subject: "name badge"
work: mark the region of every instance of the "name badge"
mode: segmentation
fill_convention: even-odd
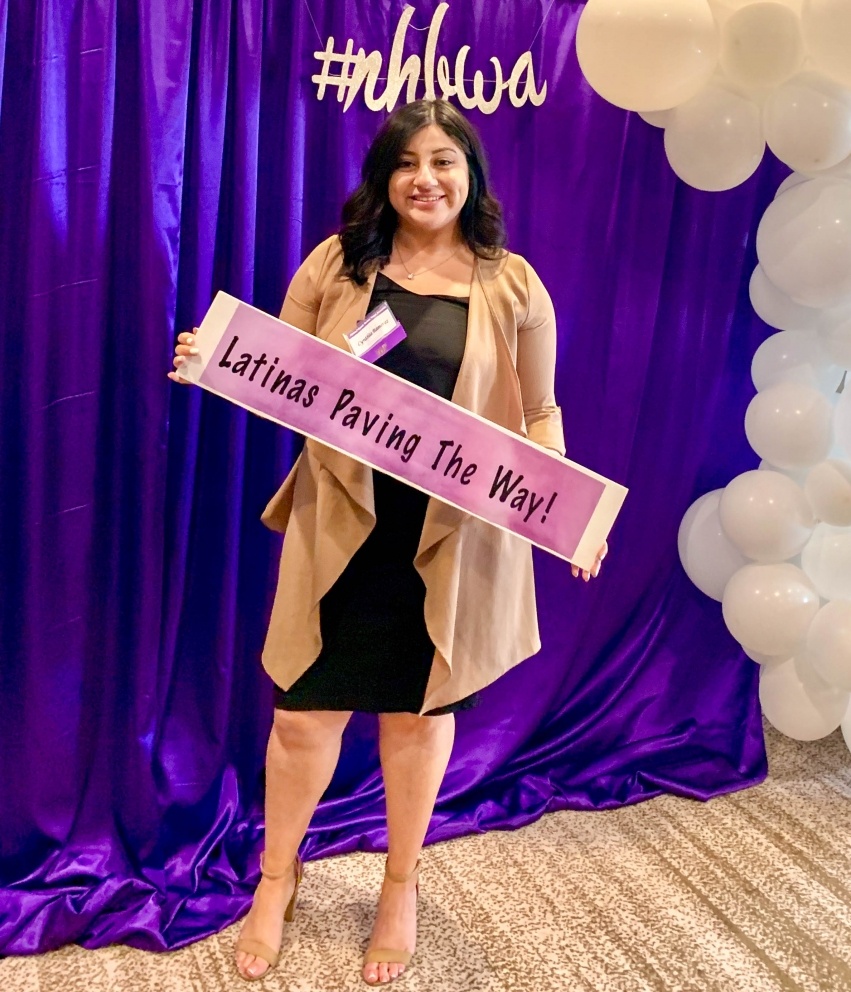
[[[393,313],[387,303],[383,303],[372,311],[351,331],[344,334],[347,344],[354,355],[368,362],[374,362],[406,337],[406,332]]]

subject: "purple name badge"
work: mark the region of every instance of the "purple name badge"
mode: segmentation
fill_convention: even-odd
[[[381,304],[358,323],[354,330],[344,334],[344,338],[353,354],[368,362],[374,362],[406,337],[406,333],[386,302]]]

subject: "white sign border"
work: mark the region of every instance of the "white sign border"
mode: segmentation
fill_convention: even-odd
[[[438,497],[401,476],[358,457],[315,435],[288,427],[285,423],[255,408],[240,402],[200,381],[207,364],[211,359],[232,318],[240,307],[246,307],[287,327],[305,333],[271,315],[224,292],[219,291],[198,329],[194,342],[200,354],[188,358],[176,371],[181,378],[248,411],[303,435],[388,475],[424,493],[431,498],[438,499],[474,517],[530,543],[548,553],[588,571],[592,571],[596,564],[597,553],[603,545],[625,500],[628,489],[505,428],[465,408],[465,412],[498,431],[566,463],[578,471],[603,483],[605,488],[578,543],[573,557],[569,558],[522,535],[475,513],[442,496]],[[419,389],[435,400],[446,403],[452,402],[409,382],[410,388]],[[340,351],[333,345],[314,335],[314,340],[326,347]],[[363,361],[356,356],[344,351],[353,361]],[[393,375],[376,366],[383,374]]]

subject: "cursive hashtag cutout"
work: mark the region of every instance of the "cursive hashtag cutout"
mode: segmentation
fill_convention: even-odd
[[[333,36],[329,36],[325,50],[314,52],[314,56],[322,65],[321,71],[311,77],[313,82],[317,84],[317,99],[322,100],[328,86],[337,88],[337,99],[341,103],[351,83],[351,71],[363,55],[362,48],[357,55],[353,54],[353,39],[348,39],[344,54],[337,54],[334,49],[335,43]],[[336,75],[332,71],[333,66],[339,66],[340,70]]]
[[[486,81],[481,70],[474,71],[473,80],[465,79],[465,62],[471,46],[463,45],[456,54],[453,67],[446,56],[436,57],[437,45],[443,20],[450,6],[443,1],[435,10],[430,24],[423,58],[413,54],[403,60],[405,39],[415,8],[407,4],[400,16],[387,65],[386,77],[382,77],[383,57],[376,49],[367,55],[362,47],[354,54],[354,41],[348,38],[343,53],[336,52],[334,37],[329,37],[324,51],[314,52],[314,56],[321,64],[321,70],[310,78],[317,86],[317,99],[322,100],[328,87],[336,89],[338,102],[343,103],[343,111],[348,111],[361,89],[366,107],[375,111],[392,111],[405,88],[407,103],[416,99],[418,83],[422,82],[426,99],[434,99],[438,90],[444,99],[455,96],[464,109],[478,109],[485,114],[492,114],[499,106],[505,91],[512,106],[522,107],[527,101],[537,107],[545,101],[547,89],[546,81],[537,88],[530,50],[520,54],[507,78],[497,57],[490,57],[494,78]],[[376,93],[377,84],[385,81],[384,92]],[[490,96],[484,91],[487,82],[490,88]],[[466,83],[472,83],[472,92],[468,92]]]

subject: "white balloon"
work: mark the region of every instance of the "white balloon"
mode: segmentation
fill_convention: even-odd
[[[805,659],[794,657],[782,664],[761,668],[759,692],[763,713],[768,721],[780,732],[793,739],[803,741],[817,740],[827,736],[838,728],[849,704],[849,692],[830,686],[818,676]]]
[[[763,112],[766,142],[777,157],[798,172],[810,172],[834,167],[851,155],[851,94],[828,78],[814,73],[802,73],[779,86],[767,97]]]
[[[807,477],[804,489],[808,501],[816,518],[820,521],[836,527],[851,527],[851,461],[828,459],[812,468]]]
[[[851,456],[851,381],[846,380],[845,387],[834,409],[834,431],[837,448],[847,457]]]
[[[799,18],[791,8],[780,2],[753,2],[742,7],[725,20],[721,29],[721,67],[734,82],[747,87],[777,86],[798,71],[804,59],[804,47]]]
[[[761,666],[765,666],[779,664],[787,660],[787,656],[783,655],[778,656],[770,655],[755,651],[741,644],[742,649],[746,656]]]
[[[851,87],[851,58],[849,54],[849,40],[851,36],[851,4],[846,0],[804,0],[802,8],[802,29],[809,54],[813,59],[818,69],[834,78],[840,84]]]
[[[816,673],[829,684],[851,692],[851,602],[837,600],[826,604],[821,608],[810,626],[807,637],[807,657]]]
[[[756,313],[766,323],[783,331],[806,331],[817,325],[821,311],[795,302],[771,283],[761,266],[757,265],[752,275],[749,286],[749,292],[751,303]]]
[[[753,651],[768,655],[791,655],[800,650],[805,642],[807,630],[819,607],[819,598],[812,584],[802,570],[788,563],[775,564],[748,564],[734,574],[725,588],[722,600],[722,609],[724,620],[731,634],[744,646]]]
[[[723,25],[732,14],[744,7],[754,4],[757,0],[709,0],[710,7],[712,8],[715,18],[719,25]],[[800,16],[802,0],[777,0]]]
[[[770,463],[765,460],[761,460],[758,466],[758,470],[763,471],[773,471],[781,473],[788,477],[800,487],[804,486],[809,469],[807,468],[796,470],[783,469]]]
[[[851,599],[851,530],[844,528],[838,528],[822,522],[815,529],[812,536],[802,551],[802,569],[820,595],[826,599]]]
[[[833,408],[824,395],[815,388],[791,382],[779,382],[758,393],[747,407],[745,418],[745,431],[749,443],[759,456],[778,468],[793,470],[810,467],[825,459],[831,451]]]
[[[851,182],[851,155],[838,164],[828,168],[810,171],[805,174],[808,179],[819,178],[837,178],[847,182]]]
[[[719,46],[716,24],[706,0],[588,0],[579,21],[576,36],[576,52],[581,69],[592,88],[606,100],[627,110],[644,111],[664,110],[678,105],[694,96],[708,81],[717,65]]]
[[[701,190],[712,191],[727,190],[742,183],[754,173],[764,154],[765,144],[762,132],[760,109],[758,105],[726,88],[711,83],[688,101],[671,110],[664,139],[666,153],[673,171],[686,183]]]
[[[659,128],[665,128],[669,119],[669,110],[638,112],[638,116],[644,121],[652,126]]]
[[[824,178],[797,185],[787,190],[769,205],[760,222],[757,234],[757,254],[767,276],[775,286],[798,303],[815,308],[839,307],[851,294],[851,183],[835,178]]]
[[[763,390],[779,382],[795,382],[823,390],[836,387],[841,379],[841,371],[832,364],[823,350],[818,335],[811,331],[784,331],[768,337],[758,348],[752,361],[751,376],[757,390]]]
[[[722,491],[718,489],[704,494],[689,507],[680,524],[678,535],[678,551],[684,570],[692,582],[705,594],[718,601],[722,600],[723,590],[730,577],[747,562],[746,558],[735,548],[724,533],[718,515],[718,507]]]
[[[796,172],[792,172],[779,186],[775,194],[775,199],[788,189],[808,181],[814,177]]]
[[[825,353],[838,368],[845,369],[851,369],[851,310],[842,309],[823,312],[818,323],[818,331],[820,342]],[[837,385],[841,378],[841,374],[837,380]]]
[[[842,734],[847,747],[851,752],[851,703],[841,723]]]
[[[799,553],[810,538],[815,524],[811,509],[802,489],[783,473],[754,470],[742,474],[733,479],[723,491],[719,506],[719,516],[724,532],[734,545],[747,557],[760,562],[781,562]]]

